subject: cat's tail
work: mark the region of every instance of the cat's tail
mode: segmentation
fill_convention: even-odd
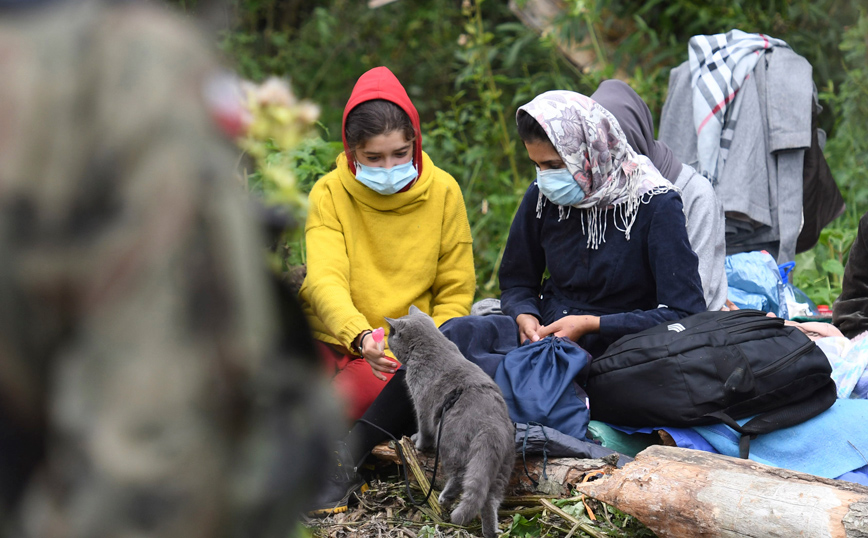
[[[474,519],[481,511],[489,496],[493,481],[497,479],[504,461],[497,447],[502,443],[491,433],[485,432],[475,437],[471,443],[468,452],[468,458],[462,483],[463,494],[459,505],[452,511],[450,519],[452,523],[464,526]]]

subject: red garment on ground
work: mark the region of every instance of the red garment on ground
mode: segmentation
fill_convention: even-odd
[[[370,365],[364,358],[341,353],[327,343],[320,341],[315,341],[316,345],[328,375],[332,377],[332,388],[343,399],[346,415],[351,422],[360,418],[383,389],[394,374],[381,372],[388,381],[383,381],[375,376]]]

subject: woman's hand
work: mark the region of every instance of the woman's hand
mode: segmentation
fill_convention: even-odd
[[[540,338],[550,335],[569,338],[571,340],[576,341],[581,337],[586,334],[599,332],[600,323],[598,316],[584,315],[569,315],[563,317],[552,323],[546,326],[541,327],[537,333]]]
[[[362,351],[360,355],[368,362],[372,369],[373,374],[379,379],[383,381],[387,381],[387,379],[381,372],[393,374],[397,369],[399,365],[393,360],[387,357],[384,352],[385,345],[385,341],[376,342],[371,335],[370,331],[361,336]]]
[[[844,336],[839,329],[830,323],[820,322],[796,322],[789,320],[785,320],[785,325],[794,326],[802,332],[806,334],[811,340],[816,340],[820,338]]]
[[[520,337],[520,343],[529,340],[535,342],[541,339],[538,333],[540,326],[539,320],[533,314],[521,314],[516,317],[516,321],[518,325]]]

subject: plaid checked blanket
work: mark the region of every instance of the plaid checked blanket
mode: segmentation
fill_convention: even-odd
[[[716,184],[718,175],[726,159],[736,125],[740,101],[736,99],[739,90],[750,75],[760,57],[766,50],[776,46],[789,47],[784,41],[760,34],[750,34],[734,29],[725,34],[693,36],[689,41],[689,65],[693,90],[693,116],[697,134],[697,148],[699,163],[699,172]]]

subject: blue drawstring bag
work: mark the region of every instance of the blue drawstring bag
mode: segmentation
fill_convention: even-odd
[[[494,378],[503,393],[512,421],[519,423],[539,423],[579,439],[585,439],[590,418],[586,392],[581,388],[586,378],[591,357],[587,352],[571,340],[552,336],[517,348],[507,353],[497,368]]]

